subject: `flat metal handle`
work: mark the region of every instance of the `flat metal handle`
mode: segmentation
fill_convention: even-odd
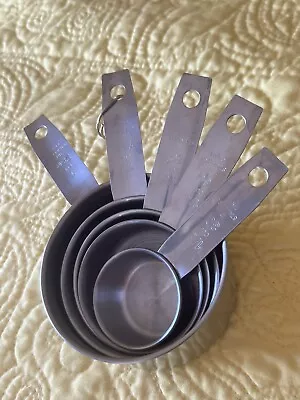
[[[102,82],[103,109],[108,111],[102,114],[104,125],[111,186],[113,196],[115,200],[131,196],[145,195],[147,186],[142,143],[140,131],[140,127],[137,107],[130,75],[128,69],[116,72],[102,75]],[[124,94],[114,103],[113,107],[109,107],[113,99],[112,92],[114,87],[123,88]]]
[[[183,225],[173,234],[166,241],[159,250],[176,268],[181,278],[187,274],[205,257],[237,226],[248,216],[252,213],[288,171],[287,167],[270,151],[264,148],[255,156],[238,169],[224,184],[203,203],[184,225]],[[257,167],[263,168],[267,176],[267,181],[261,186],[255,187],[249,181],[249,174]]]
[[[219,188],[225,181],[231,172],[243,151],[255,127],[262,112],[262,108],[241,97],[236,95],[232,99],[218,119],[212,127],[187,168],[174,191],[171,200],[167,205],[161,214],[160,221],[173,226],[176,228],[180,226],[188,219],[210,194]],[[243,117],[245,122],[244,128],[238,133],[232,133],[228,130],[227,121],[232,115],[239,115]]]
[[[198,144],[205,120],[211,86],[211,80],[210,78],[184,73],[181,79],[175,94],[167,116],[160,143],[151,176],[144,202],[144,208],[154,209],[161,212],[170,199],[174,189],[197,150]],[[183,103],[184,95],[190,91],[196,91],[200,96],[200,102],[194,107],[189,108]]]
[[[69,203],[73,204],[99,186],[95,178],[59,130],[43,115],[24,128],[26,134],[33,149],[60,190]],[[38,134],[40,129],[43,129],[45,133],[44,137],[39,138]]]

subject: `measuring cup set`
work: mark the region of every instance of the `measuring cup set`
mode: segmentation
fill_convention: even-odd
[[[25,132],[35,152],[65,197],[72,205],[54,230],[45,250],[41,272],[41,288],[44,305],[50,320],[60,335],[77,350],[95,359],[115,363],[128,363],[145,361],[163,355],[183,343],[196,332],[207,348],[225,330],[230,314],[234,290],[230,282],[225,237],[254,210],[287,172],[286,166],[265,147],[232,174],[233,169],[244,149],[260,117],[262,109],[242,97],[234,96],[198,147],[201,132],[204,125],[211,85],[210,78],[188,74],[182,76],[169,110],[151,176],[145,173],[143,152],[137,107],[129,71],[124,70],[102,76],[103,111],[97,122],[98,133],[106,140],[110,182],[99,186],[94,177],[61,133],[45,116],[41,116],[25,128]],[[243,125],[235,133],[229,126],[234,116],[239,116]]]

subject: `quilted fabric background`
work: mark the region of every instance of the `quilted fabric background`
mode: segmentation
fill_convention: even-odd
[[[1,333],[0,366],[0,397],[5,400],[106,399],[266,399],[300,399],[300,301],[299,196],[300,54],[300,3],[296,0],[201,0],[55,0],[0,0],[0,162],[0,224],[0,329]],[[22,128],[44,112],[63,132],[100,183],[108,179],[107,161],[104,142],[95,134],[95,122],[101,106],[101,74],[124,68],[130,68],[139,107],[147,171],[152,167],[166,112],[183,71],[213,77],[212,91],[205,132],[236,92],[265,108],[257,130],[242,157],[243,162],[264,146],[268,146],[291,169],[286,177],[258,210],[229,237],[229,258],[237,278],[237,305],[225,335],[203,355],[192,357],[176,366],[156,362],[149,368],[139,365],[126,366],[102,364],[82,356],[62,341],[48,321],[42,305],[39,290],[39,273],[43,250],[53,229],[69,206],[33,153]]]

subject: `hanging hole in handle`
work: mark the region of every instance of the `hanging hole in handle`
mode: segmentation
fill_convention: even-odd
[[[47,127],[43,125],[44,126],[42,126],[36,130],[34,137],[39,140],[45,138],[47,135],[48,131]]]
[[[185,92],[182,99],[184,105],[188,108],[194,108],[200,103],[201,97],[200,93],[196,90],[190,90],[186,92]]]
[[[196,90],[190,90],[186,92],[185,92],[182,99],[184,105],[188,108],[193,108],[197,106],[200,103],[201,97],[200,93]]]
[[[227,121],[227,128],[229,132],[233,134],[237,134],[241,132],[245,127],[246,126],[246,122],[245,118],[241,115],[233,115],[229,117]]]
[[[121,85],[117,85],[113,87],[112,88],[110,92],[110,96],[114,99],[118,100],[125,96],[126,91],[125,86]]]
[[[253,187],[258,187],[262,186],[267,183],[269,176],[268,172],[265,168],[258,166],[259,167],[255,167],[252,171],[251,170],[248,176],[249,182]]]

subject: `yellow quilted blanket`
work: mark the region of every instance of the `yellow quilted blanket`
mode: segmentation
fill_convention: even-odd
[[[300,399],[300,289],[300,249],[298,235],[300,231],[299,183],[300,139],[300,3],[295,0],[156,0],[14,0],[0,0],[0,200],[0,330],[1,334],[0,363],[0,397],[5,400],[118,399],[262,399],[283,400]],[[203,355],[190,357],[177,365],[162,364],[159,360],[149,366],[137,365],[126,366],[102,364],[82,356],[61,340],[48,321],[41,300],[39,289],[39,273],[43,250],[54,227],[69,207],[31,149],[22,128],[43,113],[59,127],[100,182],[108,180],[107,160],[104,143],[95,134],[95,122],[101,106],[101,74],[124,68],[130,69],[139,107],[147,170],[152,167],[166,112],[182,72],[188,72],[213,77],[212,91],[205,132],[234,94],[238,93],[264,108],[263,116],[242,158],[246,160],[264,146],[269,147],[290,169],[289,173],[258,210],[229,237],[229,261],[237,277],[237,305],[225,335]]]

